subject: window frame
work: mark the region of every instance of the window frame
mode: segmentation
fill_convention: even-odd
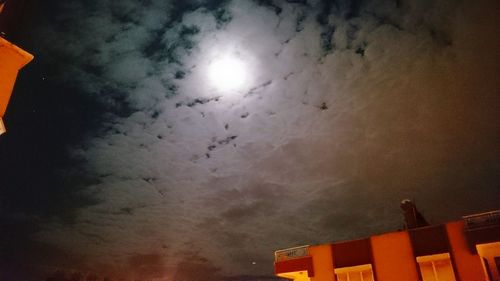
[[[359,273],[362,281],[365,281],[363,277],[361,272],[369,270],[371,276],[371,280],[372,280],[375,281],[375,276],[374,276],[372,264],[364,264],[362,265],[353,266],[347,267],[335,268],[334,271],[335,277],[337,281],[338,279],[338,275],[341,274],[347,274],[347,280],[349,281],[349,273]],[[370,281],[370,280],[366,280],[366,281]]]
[[[453,280],[456,281],[456,275],[454,267],[449,253],[439,253],[441,254],[437,254],[422,256],[416,257],[416,261],[417,261],[420,272],[421,275],[422,273],[422,264],[427,263],[431,263],[433,271],[434,279],[434,280],[439,281],[440,281],[437,269],[435,263],[438,262],[443,261],[447,261],[449,264],[451,269]]]

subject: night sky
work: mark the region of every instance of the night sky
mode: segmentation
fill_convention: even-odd
[[[160,280],[193,281],[242,280],[244,276],[273,276],[273,250],[307,244],[317,244],[356,238],[403,228],[403,217],[398,203],[405,198],[412,198],[429,223],[438,224],[466,215],[500,208],[500,1],[412,0],[358,1],[298,0],[87,0],[43,1],[27,0],[9,39],[35,55],[35,59],[20,72],[5,119],[8,132],[0,138],[0,280],[25,281],[70,277],[98,276],[100,280]]]

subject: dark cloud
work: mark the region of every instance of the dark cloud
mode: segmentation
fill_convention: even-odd
[[[128,264],[130,269],[137,278],[147,279],[158,278],[162,278],[166,274],[169,269],[165,267],[165,263],[162,255],[156,254],[135,254],[129,258]]]
[[[177,264],[176,268],[176,272],[173,278],[175,280],[185,280],[200,281],[204,280],[211,281],[221,280],[222,277],[219,274],[220,269],[213,265],[210,261],[205,258],[200,256],[196,253],[192,253],[190,254],[186,254],[184,259]]]
[[[55,84],[55,81],[42,80],[37,69],[33,66],[25,71],[18,81],[17,89],[23,95],[14,95],[9,110],[16,112],[16,118],[9,119],[8,123],[11,128],[10,133],[0,140],[0,167],[4,173],[14,176],[0,177],[0,205],[4,212],[20,212],[38,216],[62,216],[66,219],[70,219],[74,214],[75,209],[95,202],[93,197],[83,189],[88,185],[98,182],[97,178],[83,169],[75,168],[85,163],[85,159],[78,157],[68,157],[68,147],[72,145],[80,146],[85,139],[94,135],[103,120],[101,113],[105,106],[91,98],[85,93],[68,85]],[[32,88],[42,89],[46,94],[42,96]],[[20,129],[31,127],[27,130]]]

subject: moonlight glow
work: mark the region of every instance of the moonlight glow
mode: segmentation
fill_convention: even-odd
[[[210,65],[209,73],[210,79],[214,85],[219,89],[224,91],[231,90],[236,90],[243,86],[247,77],[244,63],[239,59],[230,57],[226,57],[215,61]]]

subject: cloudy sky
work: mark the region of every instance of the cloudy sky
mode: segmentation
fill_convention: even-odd
[[[112,279],[196,281],[219,280],[232,276],[273,276],[273,250],[300,245],[354,239],[403,227],[399,201],[411,197],[430,223],[441,223],[468,214],[500,208],[500,32],[499,1],[407,0],[382,1],[274,0],[120,0],[26,1],[22,26],[13,37],[16,43],[35,54],[35,60],[21,72],[6,118],[9,133],[0,138],[0,280],[42,280],[51,275],[91,274]]]

